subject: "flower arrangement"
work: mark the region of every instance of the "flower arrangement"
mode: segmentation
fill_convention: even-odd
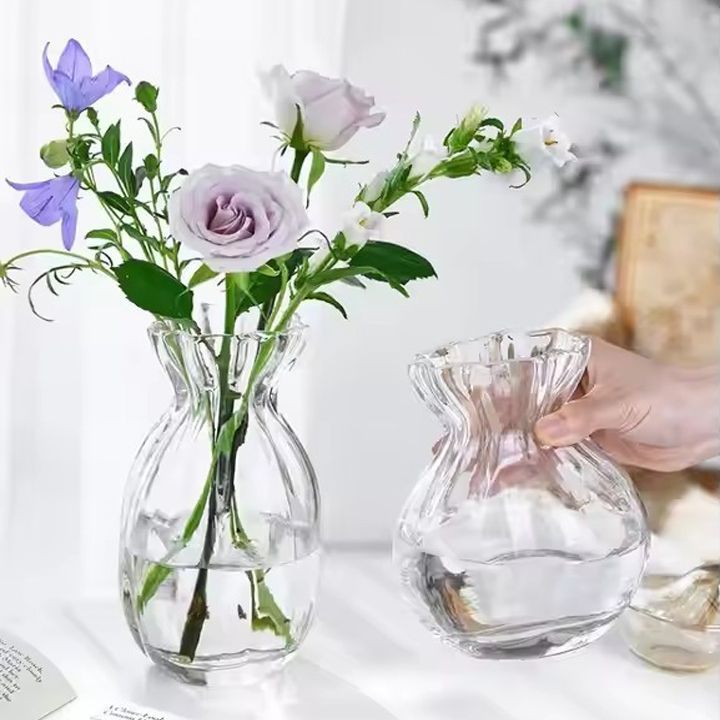
[[[56,175],[39,182],[9,184],[22,193],[21,209],[39,225],[61,225],[62,247],[30,249],[0,263],[0,280],[13,290],[18,286],[13,273],[24,259],[40,254],[58,260],[29,284],[28,299],[38,315],[33,292],[44,281],[53,293],[83,271],[101,275],[117,286],[130,302],[156,318],[202,336],[193,296],[198,285],[215,282],[225,291],[224,337],[232,337],[239,317],[252,313],[258,329],[268,333],[253,362],[246,390],[238,395],[221,382],[219,409],[214,428],[212,461],[202,493],[184,527],[179,542],[186,544],[198,529],[202,515],[215,513],[213,488],[229,481],[222,476],[223,460],[244,441],[249,395],[269,356],[272,333],[284,331],[305,301],[325,302],[347,317],[344,307],[330,292],[336,282],[362,289],[379,282],[407,297],[409,282],[436,275],[431,263],[418,253],[386,239],[386,227],[400,199],[412,196],[425,216],[430,212],[425,187],[439,178],[458,179],[488,173],[519,177],[523,184],[531,178],[530,158],[539,154],[561,165],[571,158],[568,141],[553,120],[524,131],[520,119],[509,127],[476,105],[448,130],[441,144],[417,141],[421,115],[416,114],[406,143],[390,166],[362,184],[339,228],[329,234],[314,226],[308,214],[312,189],[334,167],[365,164],[335,156],[359,130],[378,126],[386,116],[375,108],[374,99],[345,80],[327,78],[306,69],[292,74],[277,65],[263,79],[274,110],[273,122],[265,122],[279,142],[279,157],[290,160],[288,170],[261,171],[238,165],[207,165],[190,173],[167,168],[162,152],[169,132],[162,132],[158,114],[159,89],[145,80],[134,86],[134,98],[144,113],[140,120],[148,134],[150,152],[139,154],[137,141],[128,141],[120,122],[103,121],[95,103],[130,79],[108,66],[94,76],[90,60],[78,41],[70,39],[53,68],[46,46],[42,61],[65,121],[65,136],[42,146],[40,157]],[[286,619],[259,575],[253,575],[253,628],[268,630],[291,641]],[[188,615],[180,654],[192,661],[208,611],[198,590]],[[107,216],[107,226],[86,231],[82,250],[77,239],[78,201],[81,195],[93,197]],[[148,569],[136,601],[141,613],[171,571],[158,563]],[[229,343],[221,342],[215,359],[220,369],[229,367]],[[229,508],[237,543],[247,543],[234,507]]]

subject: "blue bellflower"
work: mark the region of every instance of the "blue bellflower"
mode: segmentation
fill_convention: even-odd
[[[109,93],[121,82],[126,82],[129,86],[130,82],[128,77],[108,66],[93,77],[90,59],[80,44],[75,39],[69,39],[57,63],[57,67],[53,69],[47,57],[49,42],[43,53],[43,62],[47,78],[64,107],[70,111],[81,112]]]
[[[19,206],[27,215],[41,225],[48,226],[62,220],[62,238],[65,249],[70,250],[75,239],[77,220],[77,202],[80,183],[73,175],[69,174],[44,181],[31,183],[17,183],[7,180],[8,184],[15,189],[25,192]]]

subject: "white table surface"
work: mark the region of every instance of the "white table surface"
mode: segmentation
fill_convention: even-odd
[[[129,701],[180,714],[193,720],[240,720],[247,718],[302,720],[532,720],[720,720],[720,670],[697,674],[676,674],[657,670],[635,658],[625,647],[616,628],[592,646],[572,654],[536,661],[477,661],[443,645],[423,629],[399,595],[398,582],[388,557],[379,554],[339,552],[327,556],[317,621],[301,651],[280,678],[258,687],[219,692],[183,686],[155,669],[134,645],[124,624],[119,605],[113,598],[88,599],[49,609],[29,604],[0,616],[0,623],[35,645],[62,668],[83,701]],[[84,704],[77,702],[52,715],[51,720],[85,720]]]

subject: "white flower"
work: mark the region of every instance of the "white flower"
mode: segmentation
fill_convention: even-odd
[[[577,158],[570,150],[572,143],[568,136],[562,131],[559,122],[559,118],[556,114],[549,117],[539,124],[516,133],[513,139],[521,156],[532,166],[545,159],[550,158],[556,166],[562,167],[567,163]]]
[[[411,178],[423,177],[429,173],[449,155],[446,147],[438,146],[432,137],[426,136],[423,141],[421,148],[411,158],[411,168],[409,176]]]
[[[365,188],[362,193],[363,200],[367,203],[371,203],[378,199],[381,195],[388,177],[391,174],[386,169],[377,173],[375,176]]]
[[[369,239],[382,239],[386,217],[380,213],[371,210],[365,202],[359,201],[354,204],[352,209],[346,213],[343,219],[342,231],[346,239],[348,247],[362,248]]]
[[[303,121],[303,140],[307,145],[323,150],[335,150],[342,146],[362,127],[373,127],[384,121],[385,113],[373,110],[376,101],[362,90],[343,79],[326,77],[307,70],[301,70],[291,75],[282,65],[277,65],[262,77],[266,90],[274,106],[277,125],[288,138],[292,137],[296,125],[298,107]]]

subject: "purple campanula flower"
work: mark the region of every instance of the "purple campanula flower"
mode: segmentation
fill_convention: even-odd
[[[24,212],[31,218],[41,225],[48,226],[62,220],[62,238],[65,249],[70,250],[75,239],[77,220],[77,202],[80,183],[73,175],[69,174],[44,181],[31,183],[17,183],[7,180],[8,184],[15,189],[24,192],[20,205]]]
[[[93,77],[90,59],[80,44],[75,39],[70,39],[61,54],[55,69],[51,66],[47,56],[48,42],[43,53],[43,62],[47,78],[64,107],[68,110],[81,112],[109,93],[121,82],[131,83],[128,77],[108,66]]]

